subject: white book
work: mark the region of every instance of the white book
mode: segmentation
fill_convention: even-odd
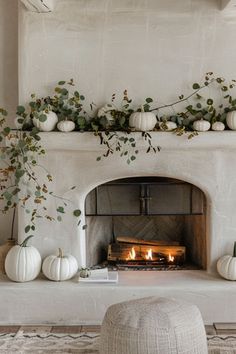
[[[103,269],[99,270],[101,269],[92,271],[90,276],[86,278],[79,277],[79,282],[90,283],[117,283],[118,281],[118,272],[116,271],[112,271],[108,272],[108,270],[103,272],[100,272]],[[96,271],[95,272],[95,273],[92,272]],[[97,272],[98,270],[99,272]]]

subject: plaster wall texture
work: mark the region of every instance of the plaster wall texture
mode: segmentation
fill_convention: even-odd
[[[18,0],[0,0],[0,106],[8,110],[9,116],[9,122],[12,127],[12,122],[15,115],[15,109],[18,103]],[[10,236],[11,224],[11,214],[7,215],[2,215],[0,212],[0,242],[5,241]]]
[[[223,13],[220,9],[220,2],[216,0],[128,0],[57,0],[54,12],[47,14],[38,14],[27,12],[21,5],[20,19],[20,100],[24,102],[28,100],[30,93],[47,94],[57,81],[61,79],[74,78],[89,101],[95,102],[98,106],[110,100],[112,94],[116,92],[121,95],[124,89],[128,89],[131,96],[137,104],[141,104],[144,98],[151,96],[160,104],[171,102],[177,98],[179,94],[188,92],[193,82],[201,80],[205,72],[212,71],[227,77],[234,76],[234,65],[236,57],[236,17],[232,9],[231,15]]]

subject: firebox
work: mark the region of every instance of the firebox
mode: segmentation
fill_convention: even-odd
[[[200,189],[193,185],[180,180],[162,177],[137,177],[116,180],[99,186],[89,193],[86,200],[87,246],[88,253],[87,258],[91,266],[101,263],[107,264],[118,269],[148,269],[152,270],[185,269],[206,269],[206,250],[205,223],[206,219],[204,194]]]

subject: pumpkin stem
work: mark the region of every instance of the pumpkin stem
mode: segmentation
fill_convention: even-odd
[[[236,242],[234,242],[234,246],[233,257],[236,257]]]
[[[61,248],[58,249],[59,253],[58,257],[61,258],[63,258],[63,252]]]
[[[33,237],[33,235],[31,235],[26,238],[25,239],[20,245],[20,247],[27,247],[27,242],[28,244],[29,239]]]

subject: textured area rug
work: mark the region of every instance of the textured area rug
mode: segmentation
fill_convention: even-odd
[[[68,353],[81,354],[99,354],[98,350],[99,342],[99,333],[89,333],[67,334],[57,334],[49,333],[45,334],[27,333],[20,331],[15,334],[0,334],[0,354],[10,354],[15,353],[22,354],[26,353],[35,354],[64,354]],[[236,354],[236,336],[226,335],[212,335],[208,337],[208,342],[209,354]]]
[[[209,354],[236,354],[236,336],[232,335],[215,335],[209,336],[208,334],[208,342]]]
[[[27,333],[27,334],[20,331],[15,334],[0,334],[0,353],[8,354],[17,353],[22,354],[26,353],[35,354],[64,354],[68,353],[89,354],[98,354],[98,345],[99,333],[90,333],[68,334],[57,334],[49,333],[45,334]]]

